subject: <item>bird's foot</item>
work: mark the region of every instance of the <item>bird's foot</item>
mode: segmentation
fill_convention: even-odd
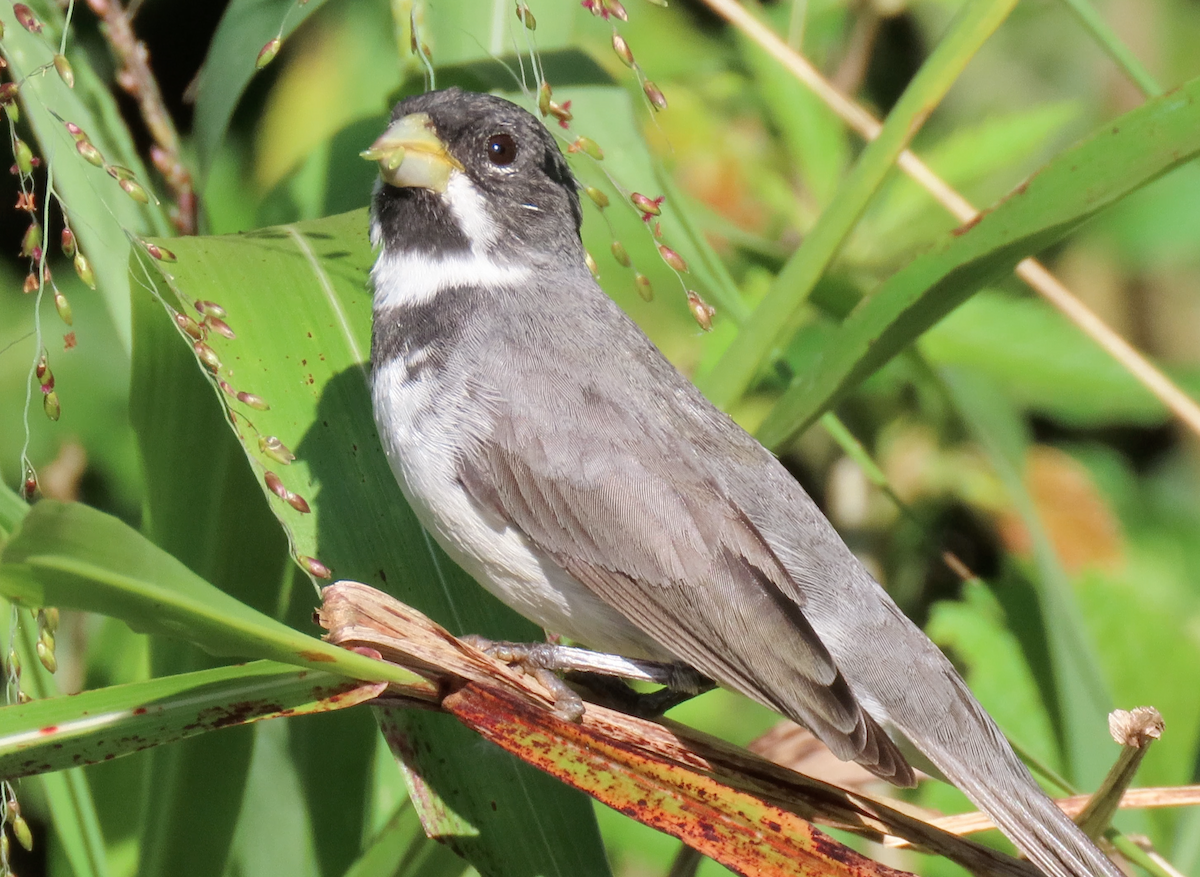
[[[492,641],[477,635],[466,635],[462,640],[492,657],[524,672],[530,673],[550,691],[555,701],[553,712],[556,717],[575,723],[581,721],[584,710],[583,699],[570,687],[554,671],[558,669],[552,650],[558,647],[545,643],[523,644],[510,642]]]
[[[549,643],[524,644],[492,641],[474,635],[462,638],[491,656],[535,675],[555,695],[555,714],[570,721],[580,721],[583,713],[583,700],[556,673],[571,673],[571,678],[587,688],[607,704],[642,717],[657,717],[673,707],[715,687],[715,683],[686,664],[640,660]],[[664,686],[661,690],[643,694],[626,685],[626,681],[650,682]]]

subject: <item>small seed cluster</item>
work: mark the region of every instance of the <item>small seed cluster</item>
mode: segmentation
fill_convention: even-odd
[[[219,353],[210,343],[216,335],[228,341],[237,340],[237,333],[229,324],[226,309],[212,300],[198,300],[192,303],[196,317],[185,310],[171,310],[177,329],[191,341],[196,358],[212,376],[226,397],[253,411],[269,411],[271,406],[260,395],[236,388],[229,380],[234,376],[224,365]],[[296,460],[296,456],[279,437],[261,433],[246,413],[227,405],[228,415],[234,426],[246,425],[258,434],[258,448],[270,466],[286,467]],[[263,480],[267,490],[299,514],[310,514],[312,509],[305,497],[289,489],[274,468],[264,468]],[[328,567],[312,556],[296,556],[297,563],[314,577],[328,579],[332,574]]]
[[[50,62],[29,72],[24,78],[0,82],[0,105],[9,123],[10,145],[14,160],[10,172],[18,178],[20,190],[15,208],[28,215],[30,223],[21,241],[20,255],[28,261],[29,269],[22,286],[24,294],[41,293],[48,287],[58,316],[67,327],[73,325],[73,312],[68,298],[57,285],[45,258],[46,237],[49,233],[51,195],[57,204],[62,227],[59,237],[60,251],[71,262],[81,282],[90,289],[97,289],[96,275],[90,261],[82,251],[65,206],[51,187],[43,199],[38,196],[35,172],[44,163],[29,142],[20,136],[17,129],[21,116],[22,85],[28,78],[45,74],[52,68],[67,88],[74,88],[75,76],[70,62],[61,51],[55,51]],[[76,155],[86,163],[104,170],[124,193],[138,203],[148,204],[152,197],[130,169],[106,162],[100,150],[80,126],[58,116],[51,108],[50,113],[61,121],[74,143]],[[57,421],[61,415],[61,403],[55,388],[47,352],[44,348],[39,351],[34,371],[42,390],[43,410],[48,419]],[[29,33],[40,34],[44,26],[27,4],[13,4],[14,17]],[[30,500],[37,489],[37,476],[29,462],[24,460],[24,495]],[[64,334],[64,347],[69,350],[76,345],[74,331]],[[0,57],[0,69],[8,68]],[[5,34],[0,22],[0,39]]]
[[[595,16],[614,23],[611,40],[613,51],[625,66],[634,71],[653,110],[658,111],[667,109],[667,101],[660,88],[645,76],[628,43],[618,30],[615,22],[628,22],[628,13],[620,0],[581,0],[581,5]],[[653,198],[638,192],[628,194],[629,201],[652,232],[660,258],[677,274],[688,273],[688,266],[682,256],[662,242],[663,233],[659,220],[664,196]],[[544,119],[553,117],[562,129],[568,129],[573,118],[569,100],[560,104],[554,100],[551,84],[543,79],[537,94],[538,109]],[[623,243],[614,237],[611,250],[614,260],[624,268],[633,269],[635,290],[648,302],[653,296],[652,284],[648,277],[634,267],[633,262]],[[700,326],[707,331],[711,328],[714,311],[698,294],[685,287],[689,308]],[[566,145],[568,154],[583,154],[598,162],[604,161],[604,153],[599,144],[587,137],[577,136]],[[536,21],[531,10],[522,0],[518,0],[515,11],[517,19],[529,31],[536,30]],[[610,199],[605,192],[590,185],[584,191],[601,212],[610,206]],[[600,275],[599,268],[592,254],[585,253],[587,268],[597,279]],[[666,6],[666,0],[649,0],[657,5]],[[620,191],[620,186],[609,176],[610,181]]]
[[[0,877],[14,877],[10,864],[10,833],[20,846],[30,853],[33,848],[33,837],[31,829],[22,815],[15,791],[10,782],[4,781],[0,789]]]
[[[659,218],[666,196],[652,198],[639,192],[631,192],[628,199],[648,228],[652,226],[652,234],[658,254],[665,264],[678,274],[689,273],[689,267],[685,259],[677,252],[662,242],[663,232]],[[702,329],[710,331],[715,310],[696,292],[684,286],[690,311]],[[653,299],[653,289],[650,279],[634,268],[634,281],[637,292],[646,302]],[[614,238],[611,248],[613,259],[624,268],[633,268],[632,259],[623,244]],[[601,190],[590,186],[585,188],[585,193],[602,212],[610,206],[610,198]],[[589,266],[598,277],[594,261],[589,254]]]

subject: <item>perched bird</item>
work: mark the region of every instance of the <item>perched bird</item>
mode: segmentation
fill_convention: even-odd
[[[706,400],[599,287],[585,265],[577,184],[550,132],[533,116],[502,98],[450,89],[408,98],[395,108],[390,126],[363,156],[378,161],[382,179],[372,200],[371,239],[381,251],[373,270],[372,384],[376,423],[393,472],[422,523],[451,557],[502,600],[537,623],[600,651],[680,662],[806,726],[834,752],[899,785],[913,785],[914,773],[884,727],[904,735],[992,819],[1035,864],[1052,877],[1120,877],[1120,872],[1041,790],[947,659],[871,577],[802,488],[771,453]]]

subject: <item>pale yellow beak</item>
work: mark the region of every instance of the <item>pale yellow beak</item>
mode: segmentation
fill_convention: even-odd
[[[446,191],[451,172],[463,169],[461,163],[448,154],[444,145],[434,132],[429,116],[424,113],[413,113],[396,121],[366,150],[359,154],[365,159],[378,162],[382,179],[389,185],[399,187],[418,187],[440,192]]]

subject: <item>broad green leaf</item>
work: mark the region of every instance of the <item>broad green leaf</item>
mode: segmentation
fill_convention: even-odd
[[[209,45],[197,86],[193,131],[201,180],[206,177],[238,103],[247,86],[257,71],[256,65],[260,50],[274,37],[286,37],[324,4],[324,0],[310,0],[302,4],[292,0],[231,0]]]
[[[406,671],[306,636],[244,605],[196,576],[179,561],[118,520],[82,504],[42,500],[33,508],[0,553],[0,595],[28,606],[55,606],[114,615],[138,630],[188,640],[217,655],[268,658],[297,666],[330,671],[369,681],[413,682],[417,677]]]
[[[46,29],[38,35],[14,24],[4,31],[3,45],[13,79],[23,79],[20,93],[23,112],[36,135],[39,154],[46,163],[82,251],[91,262],[99,288],[127,353],[131,342],[128,270],[129,234],[166,233],[167,225],[162,210],[153,203],[143,206],[133,201],[103,169],[87,163],[77,151],[75,141],[64,125],[64,121],[79,125],[107,162],[130,168],[145,187],[152,188],[150,178],[141,162],[113,98],[84,56],[68,51],[75,69],[76,88],[68,88],[50,64],[60,39],[53,22],[61,20],[57,12],[48,14]]]
[[[362,684],[331,673],[301,669],[269,660],[248,663],[93,690],[68,697],[58,696],[0,708],[0,774],[13,778],[93,763],[216,730],[265,719],[342,709],[377,697],[381,684]]]
[[[717,405],[726,409],[744,393],[794,323],[797,312],[845,241],[900,154],[982,44],[1006,18],[1016,0],[971,0],[965,3],[933,53],[927,59],[889,115],[877,137],[869,143],[841,185],[836,196],[802,244],[779,273],[772,288],[718,362],[700,381],[701,390]]]
[[[959,127],[920,151],[923,162],[946,183],[976,203],[991,203],[1053,154],[1049,151],[1070,123],[1078,121],[1082,108],[1074,102],[1060,102],[988,118],[976,125]],[[908,174],[893,175],[855,231],[842,257],[853,264],[890,265],[902,256],[906,260],[923,247],[958,224],[954,217]]]
[[[296,766],[288,745],[292,722],[266,722],[255,725],[253,756],[249,766],[240,816],[233,841],[228,872],[243,877],[322,877],[315,845],[319,827],[313,825],[308,808],[296,805],[306,794],[296,775]]]
[[[1017,297],[984,289],[956,309],[921,337],[920,349],[932,364],[964,366],[993,378],[1013,403],[1068,423],[1089,426],[1111,423],[1161,424],[1168,416],[1164,407],[1140,382],[1044,301],[1031,297]]]
[[[194,299],[218,302],[237,337],[229,340],[210,330],[206,340],[220,361],[215,377],[230,389],[213,391],[223,400],[256,474],[304,500],[308,513],[262,486],[298,557],[316,557],[336,575],[382,586],[457,633],[474,632],[501,639],[540,639],[539,631],[486,594],[439,551],[417,523],[398,488],[375,435],[365,369],[370,340],[370,299],[365,280],[371,259],[365,210],[321,220],[226,237],[171,240],[179,262],[158,266],[164,274],[157,284],[163,298],[192,314]],[[465,768],[464,752],[478,762],[478,741],[468,730],[408,711],[402,714],[425,780],[471,830],[452,839],[455,847],[493,873],[607,873],[594,819],[587,800],[510,759],[472,764],[469,783],[443,782],[447,772]]]
[[[158,302],[142,292],[133,301],[134,350],[129,388],[130,410],[146,484],[143,517],[144,531],[157,545],[221,591],[252,608],[280,619],[280,604],[291,581],[286,542],[255,486],[253,476],[205,380],[196,372],[192,355],[178,344],[177,332]],[[203,735],[150,753],[147,771],[156,780],[146,785],[139,836],[139,872],[148,876],[185,870],[197,877],[219,877],[225,870],[245,791],[254,738],[251,728],[242,728],[218,735]],[[158,676],[205,669],[225,662],[180,640],[150,638],[151,671]],[[330,798],[341,783],[354,780],[339,775],[330,778]],[[296,629],[314,633],[311,618]],[[225,767],[214,774],[212,764]]]
[[[416,809],[407,802],[403,803],[345,873],[345,877],[452,877],[462,874],[465,863],[445,846],[425,836]]]
[[[1059,156],[1005,200],[974,222],[945,237],[937,247],[912,261],[862,302],[825,344],[819,367],[801,376],[786,393],[761,428],[758,438],[774,448],[787,442],[844,393],[974,293],[982,285],[1012,269],[1021,260],[1062,238],[1096,213],[1200,152],[1200,79],[1196,79],[1165,96],[1130,112]]]

